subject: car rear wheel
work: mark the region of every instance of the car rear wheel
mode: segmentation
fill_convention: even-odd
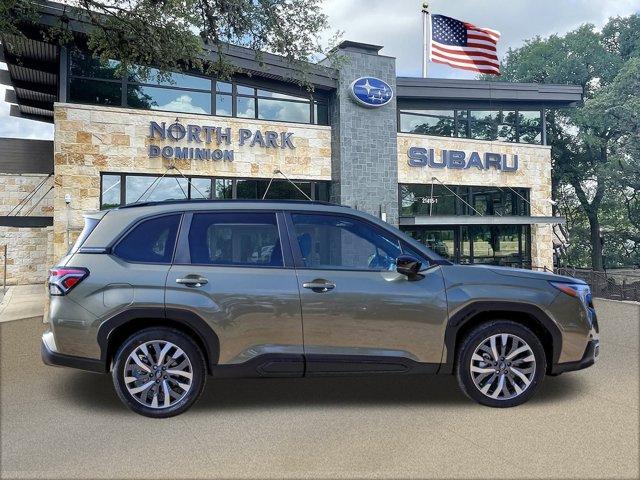
[[[187,410],[198,399],[204,388],[206,371],[203,354],[191,338],[177,330],[161,327],[145,329],[129,337],[117,352],[112,372],[113,381],[119,398],[130,408],[137,413],[154,418],[164,418],[177,415]]]
[[[540,386],[546,370],[546,361],[544,349],[539,339],[531,330],[519,324],[505,319],[484,324],[473,330],[464,340],[458,351],[456,366],[456,373],[460,387],[467,396],[481,404],[493,407],[510,407],[520,405],[532,397]]]

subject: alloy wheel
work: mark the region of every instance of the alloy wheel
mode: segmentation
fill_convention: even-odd
[[[536,362],[534,353],[530,345],[521,338],[513,334],[503,333],[493,335],[483,340],[476,348],[471,358],[470,369],[472,380],[478,390],[486,396],[496,400],[507,400],[517,397],[527,390],[533,380],[536,369]]]
[[[189,358],[182,349],[170,342],[162,340],[156,340],[143,343],[137,346],[128,357],[124,366],[124,383],[130,395],[144,406],[157,409],[168,408],[176,404],[186,397],[192,385],[193,377],[193,368]]]

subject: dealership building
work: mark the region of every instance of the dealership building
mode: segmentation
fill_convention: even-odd
[[[37,32],[26,29],[27,41],[2,36],[1,59],[9,70],[0,72],[0,82],[13,88],[6,93],[12,115],[53,123],[54,141],[0,140],[0,233],[8,246],[9,282],[24,283],[43,280],[47,268],[64,254],[83,226],[83,213],[143,201],[174,199],[309,199],[339,203],[379,216],[426,244],[443,256],[460,263],[485,263],[528,268],[553,267],[555,226],[564,219],[552,216],[551,185],[551,150],[545,135],[545,109],[570,108],[583,100],[580,86],[397,77],[395,58],[380,54],[381,46],[344,41],[332,51],[341,58],[336,69],[330,59],[308,66],[307,79],[313,87],[312,94],[292,80],[295,73],[284,59],[264,52],[259,63],[252,51],[231,45],[224,49],[227,59],[242,70],[231,79],[220,80],[192,72],[174,73],[170,79],[142,75],[136,68],[119,76],[116,60],[104,65],[86,53],[83,34],[88,26],[77,20],[70,20],[76,41],[64,47],[43,42]],[[54,24],[61,13],[61,5],[48,2],[41,15],[42,24]]]

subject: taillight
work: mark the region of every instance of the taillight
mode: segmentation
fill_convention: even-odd
[[[82,267],[55,267],[49,271],[48,290],[50,295],[66,295],[78,284],[89,275],[89,270]]]

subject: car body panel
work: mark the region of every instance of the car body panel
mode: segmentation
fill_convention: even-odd
[[[305,341],[305,354],[312,355],[394,356],[407,358],[419,362],[435,363],[440,361],[447,316],[447,305],[441,268],[436,266],[423,272],[423,278],[413,281],[394,271],[383,271],[379,272],[301,269],[297,271],[300,284],[322,278],[335,284],[335,289],[322,293],[305,288],[300,289]]]
[[[300,301],[295,271],[290,268],[264,268],[188,265],[173,265],[167,278],[166,289],[166,307],[187,309],[202,318],[217,335],[220,345],[219,364],[236,364],[245,362],[257,356],[276,353],[303,354],[302,321],[300,311]],[[199,287],[192,287],[178,284],[175,280],[193,273],[206,278],[209,282]]]

